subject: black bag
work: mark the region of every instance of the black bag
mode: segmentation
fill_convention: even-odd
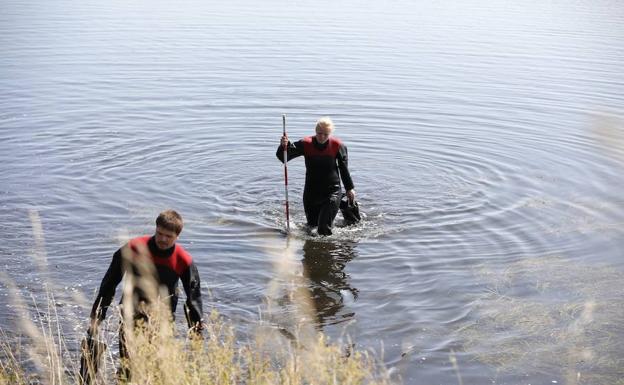
[[[99,341],[88,332],[86,337],[81,342],[80,377],[79,384],[86,385],[94,384],[103,354],[107,347],[105,343]]]
[[[345,225],[348,226],[356,224],[361,220],[360,210],[359,209],[359,205],[357,201],[350,201],[344,196],[340,203],[340,210],[343,216]]]

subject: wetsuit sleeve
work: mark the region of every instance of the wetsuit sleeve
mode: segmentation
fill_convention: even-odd
[[[341,145],[338,152],[337,157],[337,162],[340,173],[341,178],[346,191],[353,189],[354,185],[348,168],[348,154],[346,146]]]
[[[122,257],[121,248],[114,253],[112,261],[101,283],[97,297],[93,305],[91,313],[91,319],[97,319],[100,321],[104,320],[107,311],[114,297],[116,289],[123,276],[122,265]]]
[[[304,145],[301,140],[294,143],[289,142],[287,149],[287,156],[289,161],[294,158],[295,158],[304,154]],[[283,149],[280,144],[277,149],[276,154],[277,158],[283,163]]]
[[[186,302],[189,314],[189,318],[192,325],[199,323],[201,323],[203,311],[202,310],[202,304],[200,282],[199,274],[197,268],[193,262],[184,272],[181,277],[181,280],[187,297]]]

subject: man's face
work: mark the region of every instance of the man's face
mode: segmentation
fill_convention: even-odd
[[[316,128],[316,141],[322,144],[326,142],[328,140],[332,133],[332,128],[328,126],[324,126],[326,127],[322,127]]]
[[[157,225],[155,235],[155,242],[157,247],[162,250],[168,249],[172,247],[175,243],[178,238],[178,233],[177,235],[174,231],[168,230]]]

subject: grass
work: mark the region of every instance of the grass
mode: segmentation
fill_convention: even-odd
[[[234,325],[226,321],[214,310],[207,319],[202,340],[189,336],[181,328],[170,321],[167,305],[157,301],[161,305],[150,307],[150,321],[134,328],[126,328],[130,360],[124,363],[131,372],[131,382],[120,382],[150,385],[181,384],[248,384],[252,385],[273,384],[390,384],[382,365],[366,352],[351,351],[342,344],[330,342],[322,332],[316,332],[312,338],[300,338],[299,332],[286,337],[276,328],[260,324],[256,335],[252,339],[242,340],[236,335]],[[57,384],[77,384],[79,379],[78,371],[79,353],[76,349],[68,349],[68,343],[62,332],[59,319],[53,317],[46,323],[40,323],[38,327],[28,318],[21,319],[20,323],[26,344],[18,344],[2,330],[0,348],[0,384],[24,385],[34,383]],[[121,363],[109,347],[103,355],[96,383],[104,384],[113,383],[116,377],[115,370]],[[111,348],[115,343],[115,333],[100,333],[99,337]],[[54,300],[50,296],[48,310],[54,310]],[[103,329],[115,329],[112,319]]]
[[[121,363],[116,353],[117,334],[122,314],[113,315],[102,325],[96,338],[108,346],[101,356],[95,384],[108,384],[117,382],[117,370],[120,366],[129,370],[131,374],[130,381],[120,380],[120,384],[165,385],[221,385],[247,384],[252,385],[276,384],[295,385],[330,385],[390,384],[389,376],[383,365],[367,352],[353,350],[349,341],[331,341],[310,322],[310,300],[300,288],[299,275],[291,269],[294,254],[288,250],[268,250],[275,259],[275,278],[269,285],[268,306],[271,310],[271,297],[277,291],[286,292],[298,311],[289,312],[290,324],[286,333],[269,320],[260,320],[251,336],[238,336],[234,324],[226,320],[215,310],[206,318],[202,339],[191,337],[182,325],[171,322],[169,305],[159,299],[160,291],[153,281],[145,280],[134,282],[127,280],[124,290],[130,290],[133,283],[150,293],[153,305],[149,307],[149,322],[132,327],[125,325],[129,360]],[[59,302],[52,293],[63,292],[48,282],[46,309],[39,309],[33,298],[34,305],[27,306],[23,295],[8,276],[0,274],[0,284],[8,290],[13,301],[12,308],[20,311],[15,335],[0,329],[0,385],[52,384],[59,385],[79,383],[80,344],[76,339],[76,330],[84,330],[88,321],[75,315],[59,314]],[[33,256],[40,271],[45,274],[46,265],[43,238],[36,213],[31,213],[36,244]],[[84,300],[63,298],[63,309],[84,309],[88,304]],[[132,313],[131,304],[124,303],[122,307]]]

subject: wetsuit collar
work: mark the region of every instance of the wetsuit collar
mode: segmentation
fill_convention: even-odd
[[[313,137],[312,140],[314,147],[321,151],[326,149],[330,141],[329,139],[324,143],[319,143],[316,138],[317,137]]]
[[[173,253],[175,249],[176,245],[174,244],[171,248],[163,250],[157,247],[155,240],[155,236],[153,236],[149,239],[148,243],[148,247],[152,255],[158,257],[162,258],[166,258],[170,257]]]

